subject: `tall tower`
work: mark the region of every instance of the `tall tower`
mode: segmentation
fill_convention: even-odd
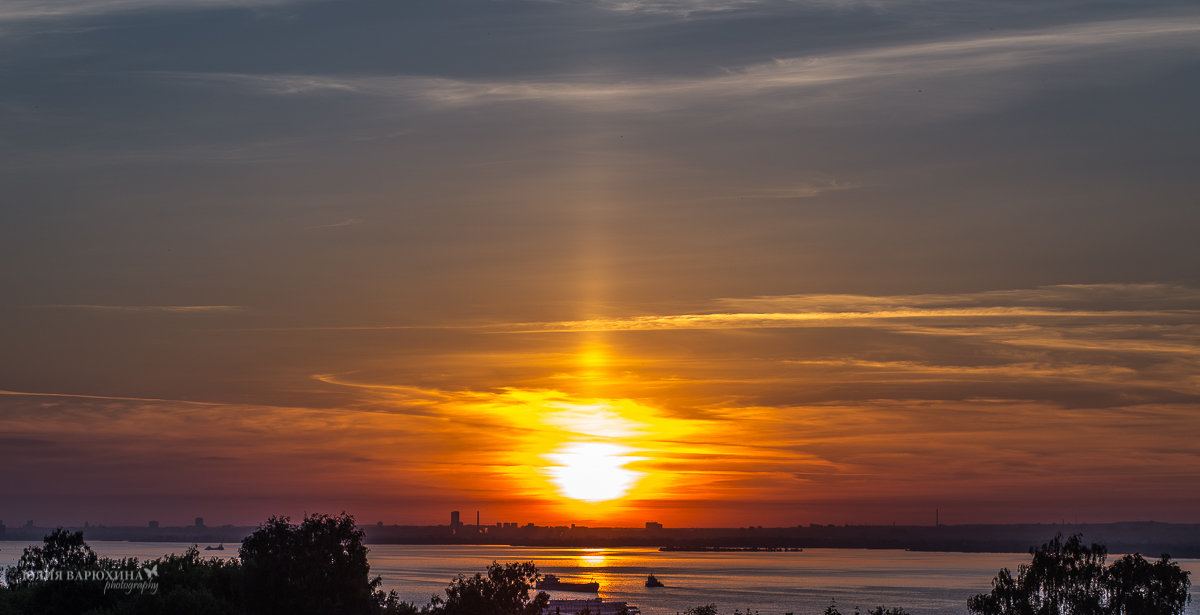
[[[460,511],[455,510],[451,511],[450,518],[450,526],[452,530],[456,530],[461,525],[460,516]]]

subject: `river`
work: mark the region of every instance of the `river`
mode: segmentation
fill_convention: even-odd
[[[891,550],[811,549],[800,552],[662,552],[646,548],[585,549],[549,547],[370,545],[371,574],[382,575],[384,589],[394,589],[406,600],[424,605],[434,593],[440,593],[456,574],[482,572],[490,562],[533,561],[541,571],[557,574],[562,580],[598,581],[602,598],[636,604],[645,615],[672,615],[692,606],[715,603],[723,615],[737,610],[765,615],[819,615],[834,599],[843,613],[853,613],[853,607],[901,606],[914,615],[963,615],[968,596],[989,590],[991,580],[1001,567],[1014,567],[1029,560],[1028,554],[982,554],[914,552]],[[185,550],[188,544],[98,541],[90,543],[101,556],[146,558]],[[0,566],[13,564],[27,543],[0,541]],[[1195,580],[1200,579],[1200,560],[1178,560]],[[667,585],[663,588],[645,588],[644,581],[651,572]],[[204,552],[210,556],[235,556],[236,544],[221,552]],[[583,593],[551,592],[554,598],[587,597]],[[1200,604],[1193,602],[1185,613],[1200,615]]]

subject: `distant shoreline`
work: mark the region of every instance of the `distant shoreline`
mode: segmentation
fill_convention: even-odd
[[[363,525],[366,544],[456,545],[599,548],[644,547],[678,550],[760,549],[851,548],[978,553],[1023,553],[1057,535],[1081,534],[1086,542],[1104,543],[1112,553],[1139,553],[1154,557],[1166,553],[1178,558],[1200,558],[1200,524],[1175,524],[1152,522],[1129,522],[1101,524],[1019,524],[914,526],[814,525],[773,528],[653,528],[509,526],[435,526]],[[73,531],[83,531],[86,540],[192,543],[203,546],[225,543],[229,552],[257,526],[219,526],[151,527],[107,526],[67,527]],[[6,527],[0,540],[36,542],[55,528],[38,526]]]

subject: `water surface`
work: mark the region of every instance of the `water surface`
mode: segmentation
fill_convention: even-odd
[[[819,615],[835,598],[843,612],[880,605],[905,607],[912,615],[962,615],[969,595],[988,591],[993,577],[1001,567],[1014,567],[1029,560],[1028,554],[982,554],[914,552],[891,550],[811,549],[800,552],[739,553],[662,552],[646,548],[587,549],[542,547],[389,545],[371,545],[369,555],[373,574],[381,575],[385,589],[394,589],[406,600],[424,605],[434,593],[440,594],[455,575],[482,572],[490,562],[533,561],[542,572],[554,573],[566,580],[595,580],[601,584],[600,597],[637,604],[646,615],[672,615],[694,605],[716,603],[724,615],[738,609],[768,615]],[[90,543],[101,556],[146,558],[182,552],[189,544],[97,541]],[[0,566],[14,564],[26,542],[0,542]],[[1200,560],[1178,560],[1184,569],[1192,571],[1193,581],[1200,579]],[[201,551],[207,557],[236,556],[236,545],[226,545],[226,551]],[[647,575],[653,573],[668,587],[651,589],[643,586]],[[579,598],[589,594],[550,592],[554,598]],[[1186,614],[1200,615],[1200,604],[1192,603]]]

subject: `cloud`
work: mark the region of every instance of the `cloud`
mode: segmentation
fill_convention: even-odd
[[[421,466],[430,450],[427,437],[412,433],[415,421],[397,422],[394,415],[368,410],[314,408],[233,403],[214,403],[117,396],[7,391],[0,393],[0,432],[24,441],[53,441],[56,446],[0,447],[0,462],[19,463],[31,470],[6,482],[6,493],[38,493],[48,479],[62,492],[80,496],[118,491],[169,497],[182,493],[179,484],[200,485],[199,490],[231,492],[246,497],[284,493],[294,497],[338,490],[353,483],[361,496],[378,487],[381,481],[402,485],[405,468]],[[354,477],[347,467],[360,464],[364,450],[374,450],[383,461],[370,475]],[[195,466],[196,458],[226,463]],[[396,443],[411,439],[410,443],[397,449]]]
[[[135,402],[182,404],[208,406],[220,405],[202,401],[138,397],[62,393],[17,391],[0,389],[0,395],[6,396],[38,398],[37,397],[108,401]]]
[[[968,323],[973,326],[988,321],[1096,320],[1161,319],[1172,321],[1192,319],[1200,314],[1200,290],[1187,287],[1158,284],[1103,284],[1099,285],[1063,285],[1024,290],[987,291],[971,293],[880,296],[860,295],[810,294],[744,298],[726,298],[715,301],[720,307],[751,310],[680,314],[646,315],[618,318],[497,325],[497,330],[524,333],[543,331],[548,332],[622,331],[761,328],[819,326],[851,326],[858,323],[935,320],[939,327],[951,327],[956,322]]]
[[[931,4],[925,0],[910,0],[905,2],[877,0],[804,0],[800,2],[792,2],[777,0],[599,0],[596,4],[603,9],[620,13],[630,13],[646,15],[664,15],[687,18],[712,15],[791,6],[814,7],[837,9],[857,7],[866,7],[874,9],[890,9],[900,5],[908,7],[918,4]]]
[[[237,4],[224,0],[172,0],[168,2],[156,0],[7,0],[0,5],[0,22],[9,21],[38,20],[73,18],[108,13],[132,11],[155,11],[206,8],[214,8],[227,9],[233,6],[253,6],[282,4],[299,0],[240,0]]]
[[[39,438],[13,437],[0,437],[0,447],[15,449],[42,448],[55,446],[56,443],[52,440]]]
[[[1195,288],[1165,284],[1056,285],[1034,289],[915,295],[801,295],[722,299],[713,303],[727,311],[709,313],[651,314],[619,318],[491,325],[478,330],[564,349],[563,356],[532,357],[521,354],[470,358],[490,365],[525,364],[524,380],[586,392],[590,377],[569,367],[582,361],[570,358],[567,350],[589,336],[601,336],[610,346],[603,366],[605,386],[639,398],[670,400],[667,405],[684,417],[720,417],[720,408],[747,405],[781,408],[820,404],[873,404],[873,400],[906,400],[913,404],[963,402],[986,399],[1036,402],[1052,408],[1112,408],[1154,403],[1200,403],[1200,380],[1193,376],[1200,367],[1200,295]],[[534,380],[537,369],[553,370],[542,380]],[[556,344],[547,333],[564,338]]]
[[[313,226],[314,229],[325,228],[334,228],[357,225],[362,223],[362,220],[358,218],[348,218],[339,222],[329,224]]]
[[[173,142],[168,145],[127,145],[106,142],[88,143],[81,141],[68,150],[52,146],[34,145],[21,150],[21,155],[9,157],[7,167],[19,171],[23,169],[73,169],[103,167],[124,167],[132,165],[191,165],[195,164],[226,165],[256,165],[277,163],[295,157],[297,151],[303,151],[320,141],[321,137],[299,137],[251,139],[220,143],[187,143]]]
[[[682,16],[689,16],[700,13],[722,13],[766,5],[772,3],[768,0],[671,0],[657,1],[635,0],[602,0],[596,4],[606,10],[620,12],[660,14]]]
[[[830,192],[850,189],[860,187],[859,185],[842,181],[828,177],[820,177],[786,186],[763,188],[754,188],[726,197],[716,197],[720,198],[755,199],[780,200],[805,199],[815,197]]]
[[[112,305],[90,304],[51,304],[40,306],[48,308],[108,312],[160,313],[189,314],[221,313],[242,311],[246,307],[233,305]]]
[[[540,323],[523,323],[511,325],[513,333],[678,330],[769,328],[781,328],[807,326],[847,325],[857,322],[869,322],[895,320],[935,320],[942,324],[959,320],[1061,318],[1105,318],[1154,315],[1139,311],[1100,311],[1078,310],[1069,311],[1015,307],[984,307],[978,308],[915,308],[867,311],[823,312],[771,312],[686,314]],[[1190,314],[1200,314],[1199,309]]]
[[[962,307],[1021,307],[1038,306],[1051,309],[1136,310],[1200,309],[1200,289],[1180,285],[1156,283],[1109,284],[1065,284],[1026,289],[990,290],[966,293],[918,294],[883,296],[820,294],[805,294],[742,298],[726,298],[716,301],[723,306],[762,309],[773,309],[832,311],[858,311],[863,312],[900,307],[940,308],[949,306]]]
[[[1161,17],[1123,19],[916,43],[907,42],[845,52],[787,57],[725,70],[712,76],[643,79],[584,74],[563,76],[557,79],[473,80],[407,75],[326,75],[215,73],[158,73],[164,78],[226,82],[275,95],[310,95],[330,92],[375,97],[401,97],[444,108],[524,102],[555,104],[603,112],[672,110],[714,103],[729,104],[757,99],[770,106],[786,100],[787,108],[860,104],[863,92],[890,92],[889,105],[913,111],[972,112],[1004,104],[1032,87],[1027,79],[997,78],[1006,73],[1031,70],[1046,71],[1084,60],[1134,57],[1152,50],[1166,51],[1200,47],[1200,16],[1189,12]],[[1099,80],[1112,76],[1064,74],[1046,84],[1062,85],[1072,80]]]
[[[240,498],[267,486],[276,492],[375,494],[382,484],[435,499],[445,492],[464,494],[498,508],[518,502],[536,519],[577,519],[553,504],[563,501],[552,480],[555,461],[579,442],[623,446],[625,466],[639,477],[630,497],[608,518],[637,520],[640,511],[677,509],[700,497],[716,516],[746,500],[790,507],[878,498],[882,503],[960,495],[965,506],[984,497],[1022,498],[1030,490],[1056,494],[1063,506],[1094,500],[1098,485],[1120,490],[1134,501],[1153,501],[1164,487],[1185,488],[1198,483],[1195,408],[1200,399],[1199,289],[1172,284],[1102,284],[954,293],[875,295],[808,294],[716,299],[720,313],[668,313],[605,321],[607,346],[577,356],[580,338],[568,333],[590,330],[595,321],[542,324],[562,330],[556,335],[517,333],[518,325],[490,325],[472,330],[486,350],[421,352],[419,370],[392,371],[399,359],[391,355],[355,371],[312,375],[309,385],[336,390],[344,403],[329,409],[183,402],[145,398],[6,392],[0,429],[12,438],[53,441],[71,457],[37,456],[42,476],[86,466],[90,471],[67,480],[84,494],[111,476],[137,476],[147,492],[167,492],[184,477],[205,488],[221,482]],[[136,470],[165,455],[238,459],[199,466],[171,461]],[[345,484],[368,455],[373,471],[357,485]],[[421,382],[428,373],[439,373],[439,384]],[[848,518],[879,522],[866,511]],[[784,326],[759,328],[764,319]],[[44,447],[24,446],[35,457]]]

